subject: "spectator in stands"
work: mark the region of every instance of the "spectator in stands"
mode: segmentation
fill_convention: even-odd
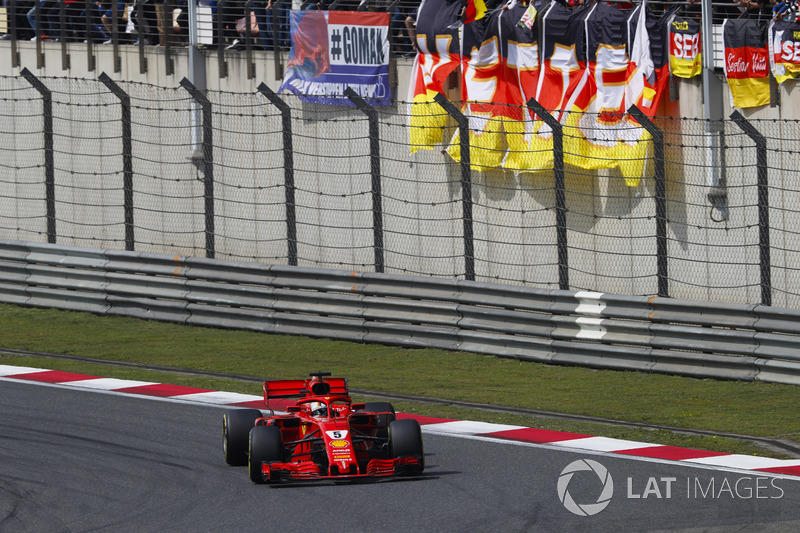
[[[145,44],[156,44],[158,41],[158,31],[156,23],[157,21],[155,7],[153,0],[136,0],[132,15],[134,18],[138,39],[134,44],[139,44],[139,40],[143,40]]]
[[[75,42],[83,39],[78,37],[82,32],[80,31],[83,26],[80,16],[83,11],[83,3],[79,0],[61,0],[61,2],[57,1],[46,7],[43,13],[44,20],[47,20],[47,25],[50,29],[50,37],[54,40],[64,40],[68,42]],[[61,28],[61,8],[63,4],[65,19],[65,27]]]
[[[405,30],[414,52],[418,52],[418,48],[416,36],[416,21],[420,2],[416,2],[410,5],[405,17],[404,22]]]
[[[240,37],[236,28],[238,20],[246,16],[246,21],[249,21],[249,13],[245,13],[245,4],[244,0],[226,0],[218,6],[218,14],[221,18],[223,29],[222,39],[220,41],[220,47],[227,42],[226,50],[235,50],[244,48],[244,41]]]
[[[411,54],[416,52],[416,16],[419,6],[420,1],[401,3],[392,9],[390,19],[390,27],[394,44],[394,52],[397,54]]]
[[[104,0],[101,4],[103,9],[101,17],[101,20],[106,33],[110,37],[102,44],[111,44],[113,40],[113,24],[117,26],[118,35],[125,35],[123,21],[125,14],[125,4],[121,2],[116,3],[117,8],[116,19],[114,16],[114,0]]]
[[[39,21],[41,36],[36,35],[30,40],[35,40],[38,36],[43,40],[50,40],[50,29],[45,18],[44,13],[54,5],[58,6],[58,2],[54,0],[39,0],[38,4],[34,3],[33,7],[27,12],[27,20],[32,30],[36,33],[37,15],[37,6],[41,18]]]
[[[262,29],[266,27],[266,31],[262,32],[262,41],[266,49],[273,50],[273,35],[277,37],[277,44],[280,49],[288,49],[290,46],[290,18],[291,4],[290,0],[267,0],[265,12],[265,24]]]
[[[735,0],[738,4],[740,9],[743,13],[742,16],[757,18],[763,18],[767,20],[772,17],[772,9],[769,0]]]
[[[32,32],[29,27],[26,16],[29,10],[35,3],[27,0],[2,0],[1,5],[7,9],[10,17],[14,15],[13,21],[15,24],[18,39],[28,39],[32,36]],[[8,33],[0,36],[0,40],[8,40],[12,38],[11,31],[12,20],[9,17],[8,24]]]

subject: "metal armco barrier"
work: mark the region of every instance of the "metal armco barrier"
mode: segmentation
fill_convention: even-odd
[[[598,293],[549,290],[451,280],[287,266],[272,266],[190,257],[73,247],[41,243],[0,240],[0,302],[200,325],[366,342],[458,350],[541,362],[739,380],[800,384],[800,311],[763,306],[743,306],[656,297],[633,297]]]

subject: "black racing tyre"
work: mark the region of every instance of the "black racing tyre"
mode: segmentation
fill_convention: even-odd
[[[260,410],[256,409],[233,409],[225,411],[223,418],[223,450],[226,463],[232,466],[243,466],[247,464],[248,443],[249,433],[254,426],[255,420],[263,416]]]
[[[416,457],[420,464],[419,468],[409,472],[411,474],[420,474],[424,469],[424,452],[420,425],[416,420],[410,419],[402,419],[391,422],[388,427],[389,448],[391,457],[396,458],[410,456]]]
[[[388,402],[370,402],[365,404],[365,409],[362,411],[369,412],[390,412],[392,415],[380,415],[378,419],[380,425],[386,425],[396,419],[395,410],[392,404]]]
[[[261,484],[267,481],[263,478],[262,469],[262,462],[280,462],[282,459],[282,441],[280,428],[276,426],[263,426],[259,425],[252,428],[249,434],[248,473],[251,480],[255,483]]]

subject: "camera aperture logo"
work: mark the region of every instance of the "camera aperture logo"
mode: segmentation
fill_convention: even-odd
[[[613,495],[613,481],[611,475],[603,465],[591,459],[580,459],[569,464],[560,474],[557,485],[559,499],[567,510],[579,516],[590,516],[598,514],[608,506]],[[567,488],[575,473],[587,470],[595,473],[603,489],[595,502],[581,503],[575,502]]]

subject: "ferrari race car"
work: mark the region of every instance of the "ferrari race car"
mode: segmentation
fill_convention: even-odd
[[[397,419],[392,405],[388,402],[354,403],[349,395],[347,380],[343,378],[327,378],[331,373],[311,373],[309,379],[265,381],[263,387],[265,404],[271,415],[265,416],[260,409],[232,409],[225,412],[223,418],[223,448],[225,460],[231,466],[248,466],[249,478],[256,483],[272,483],[287,480],[337,479],[399,475],[416,476],[424,471],[424,456],[420,425],[415,419]],[[300,398],[286,408],[289,414],[276,415],[270,405],[270,399]]]

